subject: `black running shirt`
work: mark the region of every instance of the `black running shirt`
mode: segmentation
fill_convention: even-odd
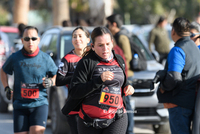
[[[93,78],[98,77],[104,72],[106,71],[110,71],[114,73],[114,79],[110,81],[105,81],[102,87],[103,88],[101,88],[95,92],[94,92],[84,99],[83,103],[82,104],[82,108],[87,115],[92,118],[106,119],[110,119],[113,118],[117,110],[123,107],[122,91],[121,87],[124,81],[125,76],[124,75],[123,71],[115,59],[113,59],[108,62],[104,62],[102,61],[96,66],[93,74]],[[118,93],[118,97],[115,93],[113,95],[111,89],[112,89],[114,93],[116,89],[119,89],[117,93]],[[79,115],[82,119],[83,117],[83,115],[80,109],[79,114]],[[111,92],[112,93],[107,93],[107,92]]]

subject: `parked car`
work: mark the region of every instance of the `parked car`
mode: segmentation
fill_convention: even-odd
[[[158,70],[162,70],[164,68],[161,64],[157,62],[150,52],[148,48],[148,44],[141,33],[139,32],[143,29],[132,27],[131,25],[125,26],[125,28],[129,30],[129,32],[133,33],[135,34],[132,34],[134,41],[141,49],[146,57],[147,63],[147,69],[143,71],[134,72],[134,76],[131,77],[129,81],[133,86],[136,92],[132,95],[131,100],[131,104],[134,109],[135,109],[134,118],[135,123],[146,124],[151,124],[153,128],[156,133],[169,133],[168,112],[166,108],[165,110],[163,104],[159,104],[158,101],[156,93],[158,87],[158,83],[154,85],[154,91],[150,91],[150,85],[155,75],[155,74]]]
[[[12,52],[13,44],[14,39],[18,36],[18,29],[14,27],[8,26],[0,26],[0,35],[3,41],[3,45],[1,45],[1,50],[4,49],[5,49],[5,53],[2,55],[0,55],[0,61],[1,63],[0,70],[3,64]],[[8,100],[5,95],[4,88],[0,80],[0,112],[8,112],[8,105],[12,103],[12,100]],[[12,89],[14,82],[14,77],[13,75],[9,75],[8,78],[9,85]]]
[[[158,128],[161,128],[161,125],[167,122],[168,117],[166,109],[163,108],[163,105],[159,104],[156,95],[156,91],[150,92],[150,84],[155,74],[159,69],[163,69],[163,66],[156,61],[143,43],[137,35],[133,34],[135,43],[140,46],[144,52],[146,56],[147,62],[147,70],[136,72],[134,72],[134,76],[129,80],[133,85],[135,89],[135,93],[131,99],[132,106],[136,112],[134,118],[135,122],[146,123],[150,123],[154,126],[158,125]],[[56,64],[59,65],[61,58],[71,50],[74,48],[71,42],[72,36],[72,32],[76,27],[52,27],[44,32],[41,39],[39,46],[41,50],[47,53],[52,57]],[[65,86],[61,86],[55,87],[55,86],[48,89],[49,107],[49,117],[51,120],[51,127],[54,134],[66,132],[69,133],[69,128],[66,119],[60,110],[64,105],[68,96],[68,88]],[[137,28],[137,26],[125,26],[131,32],[133,32],[133,29]],[[93,27],[87,27],[87,28],[91,34]],[[157,88],[157,85],[154,86]]]
[[[9,47],[11,52],[14,52],[14,46],[15,48],[14,43],[15,40],[18,36],[19,31],[18,28],[11,26],[0,26],[0,31],[5,33],[8,37],[8,41]]]

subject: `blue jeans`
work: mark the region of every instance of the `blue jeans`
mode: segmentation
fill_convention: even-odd
[[[134,113],[134,112],[131,106],[130,101],[130,97],[132,96],[127,96],[125,97],[126,101],[126,107],[128,118],[128,124],[126,134],[133,134],[134,120],[133,121]]]
[[[169,115],[169,120],[171,132],[173,134],[191,134],[191,129],[190,129],[192,117],[193,111],[192,109],[189,109],[177,106],[177,107],[172,108],[168,109]]]

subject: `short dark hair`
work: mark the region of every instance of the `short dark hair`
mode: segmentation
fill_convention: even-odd
[[[23,36],[25,30],[34,29],[35,29],[38,34],[38,29],[36,27],[32,26],[26,26],[23,31],[23,35],[22,33]]]
[[[163,16],[160,16],[158,21],[156,25],[157,25],[161,23],[165,20],[167,19]]]
[[[65,20],[62,22],[62,26],[65,27],[71,26],[71,22],[69,20]]]
[[[73,34],[76,30],[81,29],[83,31],[84,31],[85,34],[88,39],[90,35],[90,34],[88,30],[84,27],[83,26],[79,26],[77,27],[73,30],[72,34],[73,36]]]
[[[192,22],[190,26],[190,30],[193,29],[194,29],[198,32],[200,32],[200,24],[194,21],[195,22]]]
[[[178,35],[182,37],[183,36],[184,36],[188,35],[189,36],[186,32],[190,32],[190,21],[188,19],[181,17],[177,17],[179,18],[176,18],[172,24],[172,27]]]
[[[123,24],[123,19],[121,15],[119,14],[114,14],[106,18],[107,20],[113,24],[115,22],[116,23],[118,28],[122,28],[121,27]]]

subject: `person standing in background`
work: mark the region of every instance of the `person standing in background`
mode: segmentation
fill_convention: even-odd
[[[90,41],[90,35],[87,29],[81,26],[80,26],[76,28],[75,28],[72,33],[72,43],[74,47],[74,49],[72,50],[62,58],[57,73],[56,82],[56,86],[61,86],[66,85],[68,88],[70,93],[70,90],[69,85],[72,78],[72,76],[79,61],[82,57],[82,55],[87,46],[87,45]],[[78,134],[77,128],[77,124],[78,116],[79,111],[71,111],[66,117],[72,134]]]
[[[24,29],[26,26],[25,24],[21,23],[19,23],[18,28],[18,32],[19,30],[18,36],[14,41],[14,52],[15,52],[21,49],[23,46],[21,39],[23,37],[23,33]]]
[[[113,49],[115,52],[115,53],[120,55],[121,57],[122,55],[123,60],[126,61],[124,54],[122,50],[116,43],[115,39],[113,39]],[[125,61],[125,71],[127,77],[128,69]]]
[[[128,38],[126,29],[121,29],[121,27],[123,24],[123,20],[121,15],[117,14],[113,14],[113,15],[107,17],[107,24],[108,28],[111,32],[113,35],[117,45],[121,48],[124,54],[128,72],[127,75],[129,77],[133,76],[134,74],[130,67],[130,62],[132,59],[131,45],[130,44],[129,38]],[[130,103],[130,96],[126,96],[126,108],[128,112],[128,124],[126,134],[133,134],[134,121],[133,119],[134,115],[133,110]]]
[[[190,36],[191,40],[193,40],[198,48],[200,49],[200,24],[196,22],[192,22],[190,26]]]
[[[2,67],[6,59],[6,47],[4,42],[1,37],[1,34],[0,36],[0,69]]]
[[[105,19],[107,19],[107,24],[108,28],[111,32],[113,35],[117,45],[121,48],[123,52],[126,59],[126,62],[128,70],[128,77],[129,77],[133,76],[133,72],[130,68],[130,62],[132,59],[132,55],[130,43],[129,38],[125,35],[128,33],[124,33],[128,31],[126,31],[121,29],[121,27],[123,24],[123,19],[121,15],[117,14],[112,14],[114,15],[109,16]]]
[[[199,83],[199,79],[198,82],[196,92],[197,92],[195,104],[194,113],[192,127],[192,134],[199,134],[200,132],[200,113],[199,115],[200,111],[200,94]],[[190,39],[193,40],[197,47],[200,49],[200,24],[195,21],[191,23],[190,28]]]
[[[72,25],[70,20],[65,20],[63,21],[62,22],[62,26],[65,27],[71,27]]]
[[[152,44],[154,44],[155,48],[155,49],[159,54],[160,58],[159,61],[161,64],[165,64],[163,62],[164,59],[167,59],[167,56],[170,50],[170,41],[167,30],[165,30],[165,27],[167,23],[166,17],[165,19],[163,16],[161,16],[158,21],[156,25],[151,31],[149,35],[149,39],[148,43],[150,52],[153,52],[152,48]]]
[[[156,73],[157,78],[159,78],[157,82],[160,81],[159,87],[157,91],[157,95],[159,103],[163,103],[164,107],[168,109],[169,115],[169,120],[171,132],[173,134],[191,134],[191,123],[193,116],[193,111],[195,107],[196,89],[197,80],[199,79],[200,75],[200,63],[199,56],[200,58],[200,53],[197,47],[194,42],[190,38],[190,22],[184,18],[180,17],[175,19],[172,25],[171,37],[175,43],[173,48],[170,51],[167,58],[167,62],[164,70],[161,70]],[[194,133],[197,134],[199,133]]]
[[[200,15],[197,16],[195,21],[199,24],[200,24]]]

